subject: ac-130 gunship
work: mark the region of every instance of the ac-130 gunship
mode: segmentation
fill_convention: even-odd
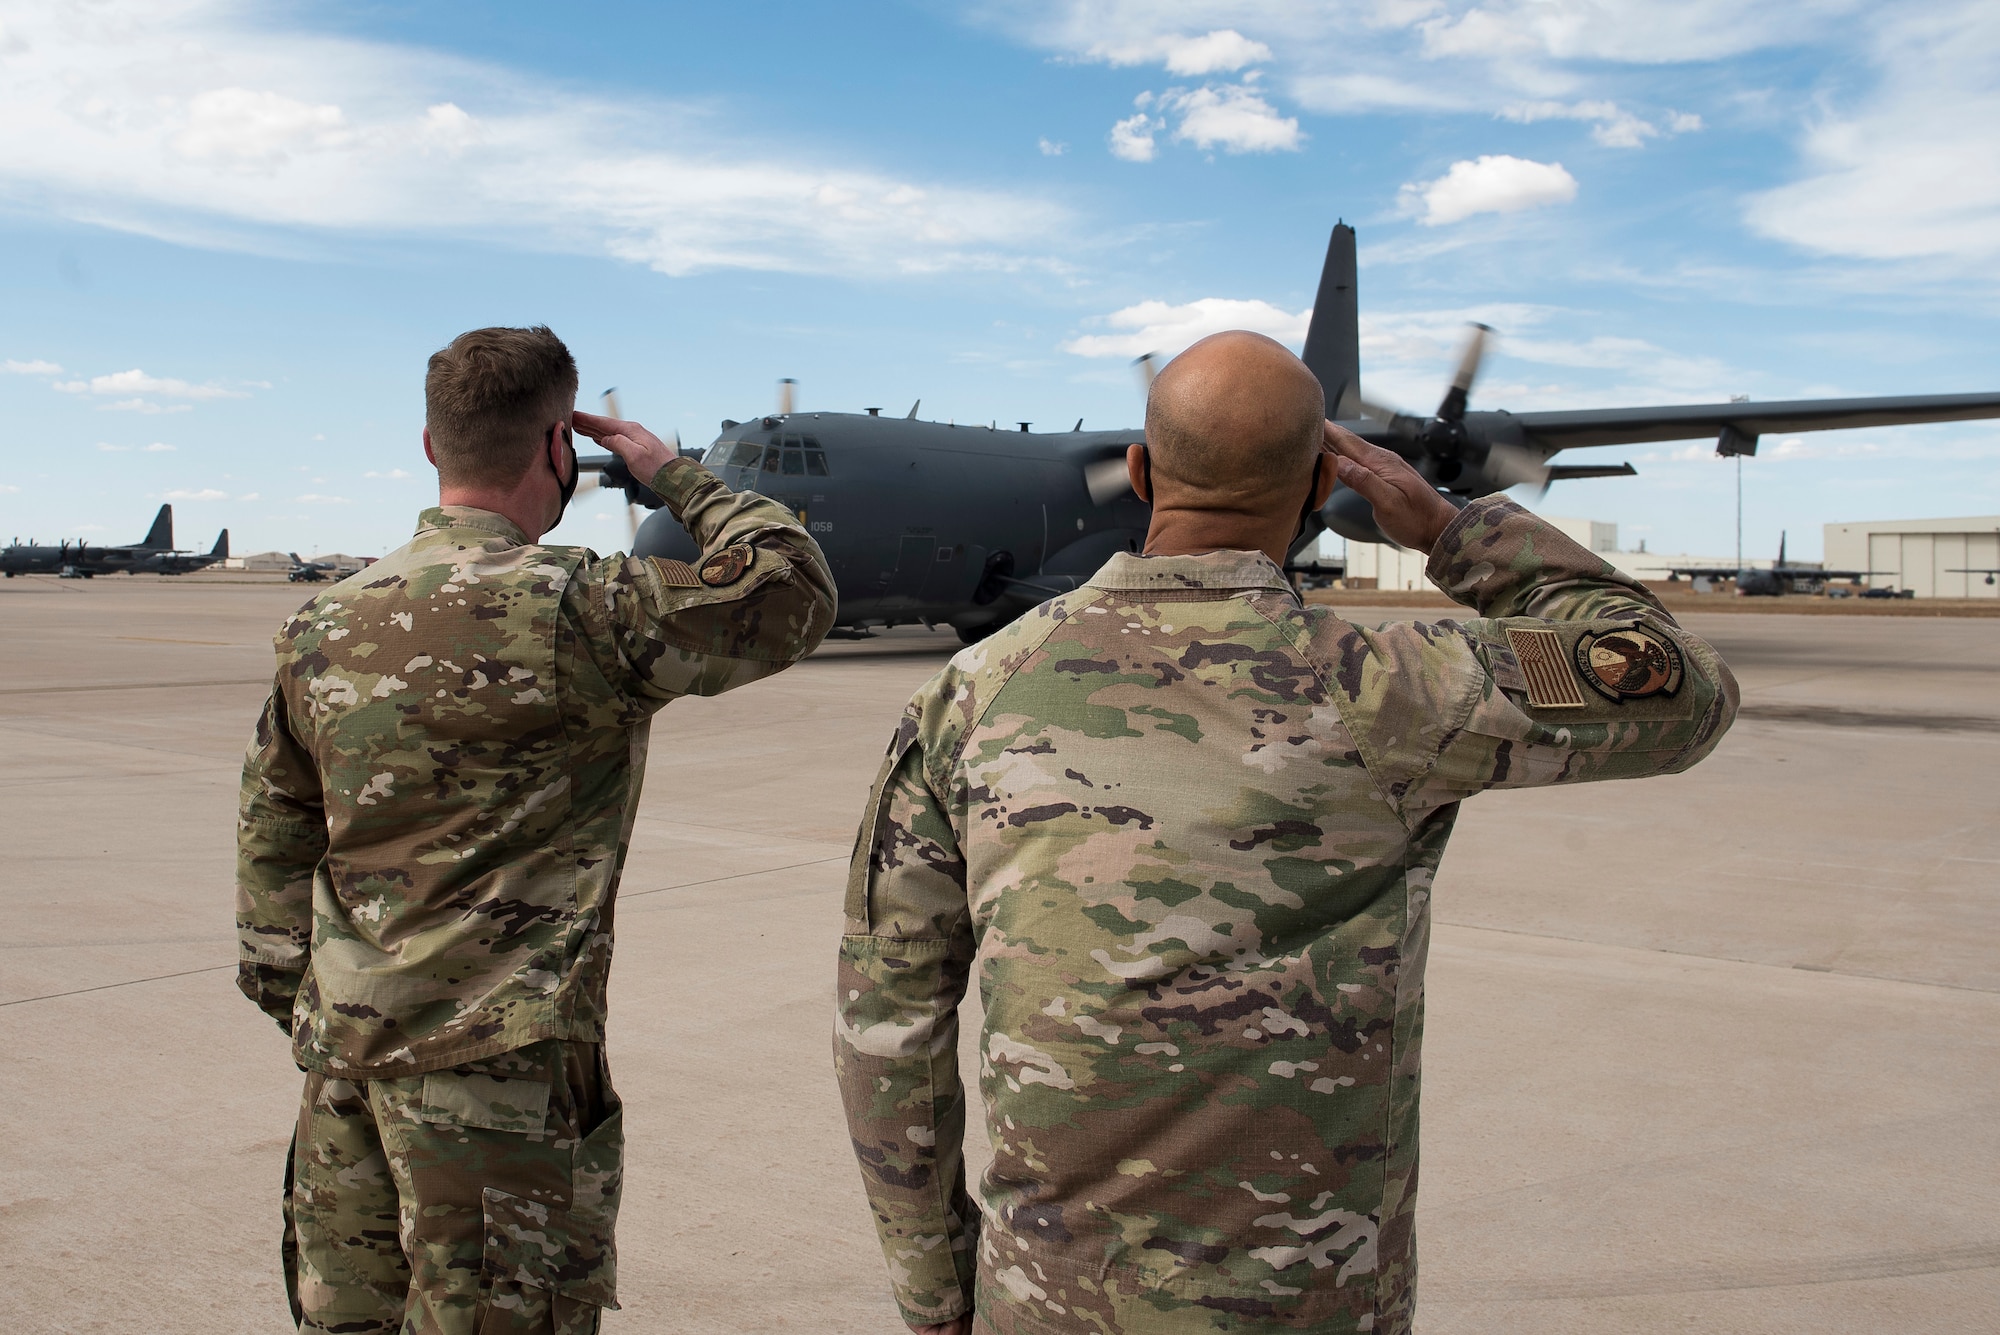
[[[1150,509],[1131,492],[1124,466],[1126,447],[1143,441],[1143,428],[1045,433],[919,420],[915,414],[797,412],[782,401],[778,413],[742,422],[727,421],[702,460],[733,488],[756,490],[793,508],[825,550],[840,590],[836,625],[852,634],[903,623],[948,624],[971,643],[1049,597],[1078,587],[1116,551],[1141,549]],[[1455,504],[1518,485],[1636,474],[1631,464],[1565,465],[1549,461],[1565,449],[1714,437],[1718,455],[1754,455],[1760,435],[2000,417],[2000,393],[1888,397],[1527,412],[1468,410],[1489,330],[1474,326],[1453,382],[1429,417],[1381,409],[1361,397],[1354,230],[1343,223],[1333,228],[1302,357],[1324,386],[1330,417],[1373,443],[1398,451]],[[1338,488],[1292,546],[1293,560],[1326,529],[1358,541],[1383,542],[1366,501],[1350,490]],[[697,560],[694,541],[661,509],[636,531],[635,554]],[[609,455],[580,461],[635,504],[659,506]]]

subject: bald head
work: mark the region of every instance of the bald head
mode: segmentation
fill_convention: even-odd
[[[1295,508],[1323,439],[1324,395],[1318,380],[1297,357],[1276,341],[1248,331],[1231,331],[1204,338],[1173,359],[1153,383],[1147,404],[1146,433],[1154,488],[1159,500],[1187,508],[1256,509],[1281,500]]]

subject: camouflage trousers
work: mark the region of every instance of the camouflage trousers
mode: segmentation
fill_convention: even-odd
[[[601,1308],[616,1308],[614,1229],[621,1188],[622,1113],[597,1044],[549,1041],[479,1062],[408,1078],[359,1081],[308,1073],[287,1179],[285,1262],[294,1315],[303,1331],[343,1335],[595,1335]]]

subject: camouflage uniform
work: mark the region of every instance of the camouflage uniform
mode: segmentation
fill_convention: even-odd
[[[1674,773],[1708,754],[1732,719],[1738,694],[1727,668],[1638,585],[1514,505],[1494,498],[1469,506],[1440,537],[1428,573],[1480,619],[1364,629],[1299,599],[1260,553],[1114,558],[1090,582],[961,653],[912,699],[870,800],[849,881],[834,1053],[852,1135],[902,1314],[914,1324],[976,1311],[976,1331],[1018,1335],[1286,1330],[1408,1332],[1414,1303],[1419,1058],[1430,889],[1461,799],[1485,789]],[[985,1010],[979,1073],[994,1156],[976,1208],[965,1191],[956,1008],[975,973]]]
[[[712,695],[777,672],[815,648],[832,621],[835,590],[822,554],[787,509],[756,494],[735,494],[694,461],[673,460],[650,483],[708,553],[700,566],[529,543],[509,519],[480,509],[427,509],[410,544],[313,598],[276,636],[277,678],[245,763],[238,840],[239,986],[293,1035],[294,1058],[309,1074],[293,1159],[298,1273],[295,1294],[306,1328],[360,1332],[589,1330],[614,1299],[612,1229],[618,1195],[619,1115],[601,1055],[615,892],[638,802],[652,713],[680,695]]]

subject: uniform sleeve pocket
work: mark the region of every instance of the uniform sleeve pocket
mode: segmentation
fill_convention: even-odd
[[[483,1191],[485,1235],[483,1259],[484,1276],[489,1291],[514,1286],[538,1288],[573,1301],[615,1310],[615,1253],[608,1228],[597,1228],[577,1211],[561,1209],[489,1188]]]

